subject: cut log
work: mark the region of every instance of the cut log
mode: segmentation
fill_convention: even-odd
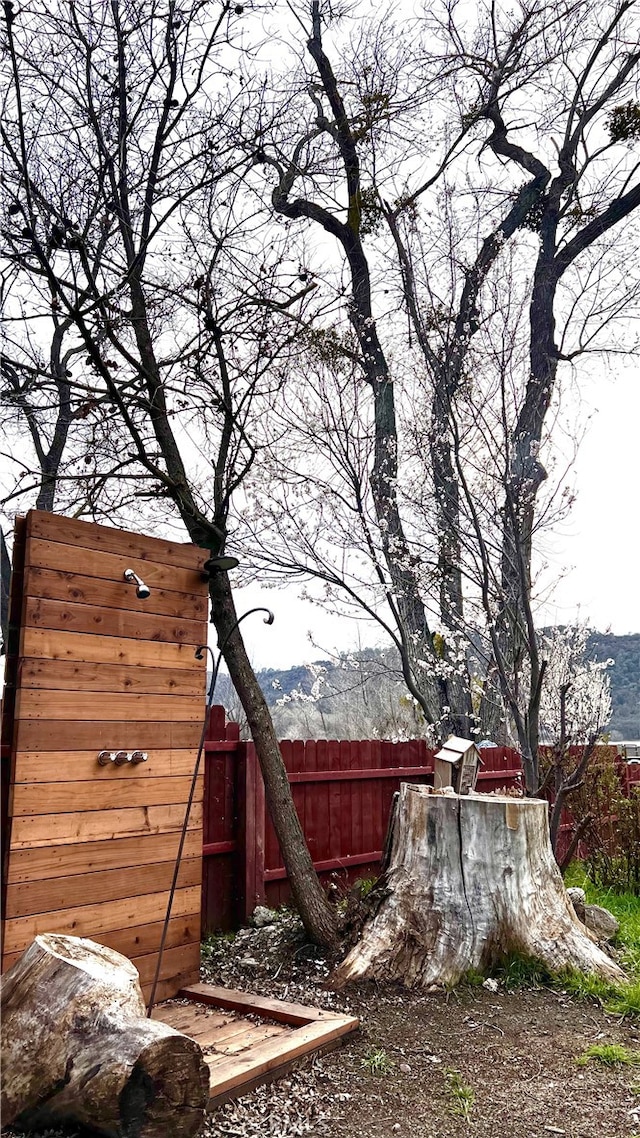
[[[626,980],[623,971],[599,946],[577,918],[569,900],[550,845],[547,804],[541,800],[512,798],[507,796],[436,794],[421,786],[402,784],[394,820],[389,865],[379,887],[377,907],[365,924],[360,939],[332,975],[336,988],[360,978],[400,982],[411,988],[426,988],[434,984],[456,985],[469,971],[484,973],[513,953],[542,962],[553,975],[572,968],[616,983]]]
[[[197,1043],[161,1022],[147,1018],[137,970],[125,956],[86,939],[54,934],[40,934],[2,980],[2,1125],[16,1121],[22,1126],[39,1129],[57,1122],[78,1123],[115,1138],[189,1138],[201,1128],[208,1099],[209,1072]]]

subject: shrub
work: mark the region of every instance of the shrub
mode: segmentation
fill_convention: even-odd
[[[627,795],[624,789],[625,768],[614,748],[599,748],[598,759],[592,765],[582,787],[572,799],[571,809],[577,823],[584,827],[583,834],[586,850],[585,863],[589,876],[595,884],[606,888],[640,893],[640,785],[631,786]]]

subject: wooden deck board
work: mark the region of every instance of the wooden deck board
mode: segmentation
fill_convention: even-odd
[[[183,1001],[157,1005],[153,1016],[198,1041],[210,1070],[210,1109],[248,1092],[261,1083],[280,1077],[305,1055],[339,1045],[343,1037],[357,1029],[360,1021],[353,1017],[204,984],[196,984],[179,991],[178,998]]]

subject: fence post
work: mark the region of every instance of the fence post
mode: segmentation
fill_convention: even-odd
[[[265,902],[264,866],[265,828],[265,810],[264,787],[253,742],[239,743],[238,828],[238,840],[240,855],[240,883],[239,916],[242,921],[248,920],[256,906]]]

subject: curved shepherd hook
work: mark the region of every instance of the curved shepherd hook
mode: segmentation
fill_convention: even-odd
[[[202,753],[203,752],[209,714],[213,701],[217,678],[224,650],[230,638],[243,620],[254,613],[265,612],[264,623],[270,625],[274,622],[274,614],[267,608],[259,606],[246,611],[237,619],[221,643],[218,644],[218,654],[215,660],[213,650],[207,645],[198,646],[195,651],[195,659],[202,659],[205,652],[209,652],[214,666],[208,693],[200,740],[181,832],[159,949],[153,983],[147,1009],[147,1017],[151,1016],[155,1004],[155,1000],[168,928],[186,836],[189,819],[196,788]]]

